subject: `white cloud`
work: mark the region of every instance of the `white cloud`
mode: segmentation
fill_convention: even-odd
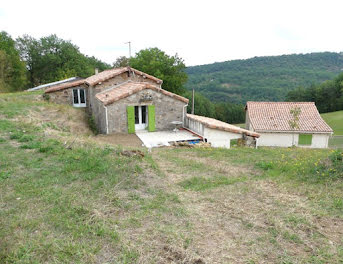
[[[97,57],[111,64],[118,56],[128,55],[128,50],[125,42],[132,41],[133,52],[150,47],[158,47],[171,55],[178,53],[185,61],[187,65],[205,64],[220,61],[258,56],[320,51],[341,51],[343,46],[343,34],[341,34],[341,11],[343,7],[343,1],[274,1],[260,0],[230,1],[218,0],[204,1],[182,0],[166,1],[140,0],[122,1],[68,1],[64,0],[56,1],[19,1],[13,0],[2,3],[0,9],[0,30],[5,30],[14,37],[26,34],[39,37],[54,33],[64,39],[69,39],[80,47],[81,51],[88,55]]]

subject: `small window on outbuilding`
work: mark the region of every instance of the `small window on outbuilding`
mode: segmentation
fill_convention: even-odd
[[[298,143],[300,145],[305,145],[310,146],[312,143],[312,134],[299,134],[299,138]]]
[[[85,89],[79,88],[74,88],[73,91],[73,106],[76,107],[86,107],[86,96]]]

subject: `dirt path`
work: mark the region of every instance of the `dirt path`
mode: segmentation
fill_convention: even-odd
[[[124,147],[139,148],[143,147],[142,146],[142,143],[140,139],[134,134],[129,134],[119,133],[115,133],[117,134],[105,135],[98,135],[94,137],[94,139],[103,143],[115,145],[120,145]]]

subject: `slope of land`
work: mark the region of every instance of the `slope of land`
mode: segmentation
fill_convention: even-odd
[[[337,112],[333,112],[321,114],[322,117],[334,131],[334,135],[343,135],[343,111],[335,111]]]
[[[190,89],[194,88],[211,99],[217,101],[225,101],[237,103],[244,103],[249,100],[268,101],[281,101],[285,99],[287,92],[299,86],[308,86],[322,82],[326,80],[333,79],[338,73],[342,72],[343,66],[343,53],[321,52],[323,53],[300,54],[264,57],[256,57],[244,60],[236,60],[197,66],[188,67],[186,71],[189,77],[186,87]]]
[[[0,94],[0,263],[221,263],[343,263],[343,184],[341,163],[332,163],[331,160],[341,160],[341,152],[328,150],[266,148],[258,149],[244,148],[222,149],[200,148],[168,148],[154,149],[151,154],[140,148],[145,157],[123,155],[123,147],[99,140],[88,128],[85,115],[80,109],[48,103],[40,100],[40,93]]]

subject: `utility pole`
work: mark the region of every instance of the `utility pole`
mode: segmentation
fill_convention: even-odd
[[[129,58],[131,58],[131,41],[129,41],[123,44],[128,44],[129,48]]]
[[[194,105],[195,91],[193,87],[192,92],[192,107],[191,114],[194,114]]]

